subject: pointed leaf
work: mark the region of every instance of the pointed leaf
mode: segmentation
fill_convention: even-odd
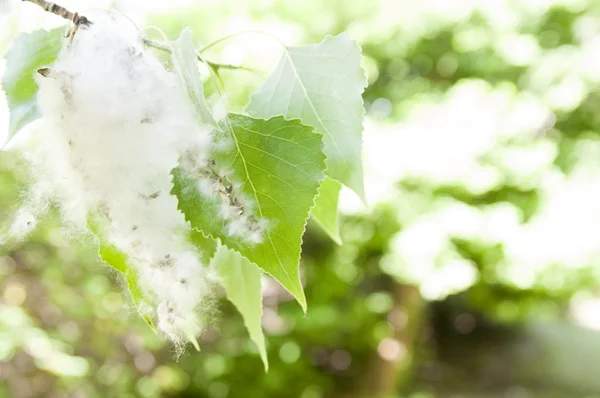
[[[341,182],[353,190],[364,200],[364,190],[362,164],[362,125],[364,114],[362,94],[367,84],[364,72],[361,68],[361,48],[344,34],[334,37],[328,36],[320,44],[297,47],[289,47],[284,53],[277,67],[257,93],[253,94],[247,108],[250,116],[265,118],[282,115],[289,119],[297,118],[324,135],[325,153],[327,157],[327,175],[332,178]]]
[[[267,120],[255,119],[240,115],[230,115],[231,145],[213,154],[214,169],[230,171],[226,178],[233,180],[234,194],[240,197],[245,205],[243,209],[244,217],[255,217],[258,225],[263,225],[261,239],[257,242],[231,233],[231,222],[225,219],[222,212],[223,200],[228,200],[224,192],[219,193],[217,185],[224,181],[210,182],[215,190],[213,195],[207,195],[199,186],[202,181],[200,177],[180,168],[173,170],[174,188],[172,192],[179,200],[179,207],[193,227],[215,238],[219,238],[228,247],[237,251],[278,280],[298,301],[306,311],[306,302],[299,276],[299,264],[301,240],[309,213],[320,182],[324,177],[324,159],[321,136],[298,121],[287,121],[282,116]]]
[[[224,247],[220,246],[212,262],[226,292],[228,300],[232,302],[243,317],[245,325],[251,338],[257,346],[266,371],[268,371],[268,363],[264,337],[261,324],[262,310],[261,277],[261,272],[257,267],[239,254]]]
[[[128,259],[126,255],[116,247],[108,242],[102,236],[99,218],[91,215],[88,218],[88,226],[98,240],[99,247],[98,252],[101,261],[122,273],[126,281],[131,298],[139,314],[153,331],[156,333],[156,329],[148,310],[151,302],[144,294],[139,284],[139,276],[137,270],[128,264]]]
[[[338,206],[339,194],[342,187],[340,183],[328,177],[326,177],[321,184],[317,198],[315,200],[315,205],[311,210],[311,218],[315,220],[319,225],[337,244],[341,245],[342,243],[339,232],[338,215]]]
[[[128,265],[126,255],[118,250],[117,248],[105,242],[100,242],[99,247],[99,255],[101,260],[106,264],[121,272],[124,276],[127,283],[128,289],[133,302],[139,314],[153,331],[156,333],[156,329],[151,316],[149,315],[147,310],[150,308],[150,301],[146,298],[139,284],[139,276],[137,271],[135,268]]]
[[[23,34],[16,38],[6,55],[6,69],[2,81],[2,87],[6,94],[10,115],[8,134],[8,139],[12,138],[19,130],[32,121],[40,117],[36,96],[38,89],[34,76],[38,69],[53,63],[57,57],[63,43],[64,28],[57,28],[49,31],[38,30],[31,33]]]
[[[214,256],[217,250],[217,241],[211,237],[207,237],[201,232],[195,229],[191,229],[189,239],[191,243],[195,246],[198,252],[200,259],[203,264],[208,264]]]
[[[205,98],[203,86],[198,69],[198,55],[193,43],[192,35],[190,29],[184,29],[180,34],[177,40],[171,43],[173,66],[173,71],[180,79],[181,84],[186,90],[188,95],[191,100],[202,123],[208,123],[215,124],[214,120],[211,114]]]

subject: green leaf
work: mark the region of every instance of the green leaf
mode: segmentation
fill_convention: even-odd
[[[311,210],[312,219],[316,221],[319,225],[337,244],[341,245],[342,241],[339,233],[338,214],[338,206],[339,194],[342,187],[340,183],[328,177],[326,177],[321,184],[318,195],[315,201],[315,205]]]
[[[101,260],[106,264],[123,274],[128,287],[129,292],[133,302],[139,314],[153,331],[156,333],[156,329],[151,316],[149,316],[147,309],[151,307],[151,302],[144,294],[139,284],[139,276],[137,270],[129,265],[127,255],[121,251],[116,247],[108,242],[102,237],[100,223],[98,217],[91,215],[88,218],[88,226],[98,240],[99,247],[98,254]]]
[[[201,260],[203,264],[208,264],[214,256],[217,250],[217,241],[211,237],[207,237],[201,232],[195,229],[191,229],[189,239],[191,243],[195,246],[198,251]]]
[[[202,123],[209,123],[216,125],[204,96],[204,90],[198,69],[198,55],[193,43],[191,30],[185,28],[180,34],[177,40],[171,43],[173,66],[173,71],[179,78],[182,85],[185,89],[195,108]]]
[[[225,246],[220,246],[213,260],[213,264],[225,290],[229,301],[231,301],[243,317],[245,325],[251,338],[257,346],[266,371],[268,371],[268,362],[264,336],[261,324],[262,310],[261,277],[261,272],[257,267],[239,254],[226,248]]]
[[[218,238],[228,247],[237,251],[278,280],[298,301],[306,311],[306,302],[299,276],[300,247],[308,216],[320,183],[324,176],[324,156],[322,152],[321,135],[296,120],[290,122],[281,117],[264,120],[232,114],[228,120],[232,143],[227,148],[212,154],[216,170],[229,170],[233,172],[228,176],[234,183],[234,195],[239,195],[248,205],[247,212],[266,222],[261,243],[252,243],[242,237],[230,235],[221,211],[224,197],[216,192],[211,196],[200,192],[198,188],[199,177],[179,168],[173,171],[174,194],[178,197],[179,207],[193,227],[214,238]]]
[[[137,270],[133,267],[129,266],[127,262],[127,256],[112,245],[105,242],[100,241],[99,246],[99,257],[103,262],[117,270],[123,274],[127,283],[128,289],[133,302],[139,314],[153,331],[156,333],[156,329],[151,316],[150,317],[146,309],[150,308],[150,301],[145,296],[139,284],[139,276]]]
[[[320,44],[298,47],[289,47],[284,53],[277,67],[257,93],[253,94],[247,108],[250,115],[267,119],[281,114],[288,119],[298,118],[305,124],[313,127],[324,135],[324,151],[327,157],[327,175],[351,188],[365,201],[362,165],[362,126],[364,115],[362,94],[367,84],[364,72],[361,68],[361,48],[344,34],[335,37],[327,36]]]
[[[106,243],[100,243],[99,246],[98,254],[101,260],[108,265],[112,267],[121,273],[126,274],[128,270],[127,261],[126,255],[119,250],[114,246]]]
[[[30,33],[22,34],[16,38],[6,55],[6,69],[2,81],[2,85],[6,94],[10,115],[8,134],[8,139],[12,138],[18,131],[31,122],[40,117],[36,96],[38,89],[34,76],[38,69],[51,64],[55,61],[61,48],[65,29],[60,27],[49,31],[39,30]]]

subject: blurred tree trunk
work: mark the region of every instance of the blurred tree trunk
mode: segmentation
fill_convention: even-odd
[[[393,300],[393,306],[388,315],[388,322],[394,331],[392,336],[381,341],[378,348],[374,350],[365,373],[358,383],[352,397],[358,398],[369,397],[386,397],[397,396],[397,391],[403,391],[406,386],[412,379],[413,354],[418,334],[422,324],[424,309],[424,303],[417,286],[395,283],[392,290]]]

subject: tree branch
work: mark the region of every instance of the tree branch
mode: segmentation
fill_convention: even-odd
[[[80,16],[77,12],[74,13],[59,5],[46,0],[21,0],[23,1],[32,3],[38,5],[46,11],[54,14],[72,22],[77,26],[91,26],[92,22],[84,16]],[[252,68],[227,64],[223,64],[206,60],[207,65],[215,70],[221,69],[238,70],[243,70],[256,73],[260,73],[260,71]],[[147,46],[171,53],[170,47],[162,43],[158,43],[147,39],[142,39],[143,44]],[[198,61],[204,62],[204,60],[198,55]]]
[[[243,66],[239,66],[230,64],[224,64],[202,59],[204,58],[197,56],[198,60],[201,62],[207,62],[208,66],[216,70],[221,69],[240,70],[244,70],[249,72],[258,73],[262,73],[262,72],[253,68]],[[142,39],[143,44],[150,47],[171,53],[171,49],[166,45],[162,43],[155,42],[148,39]]]
[[[79,16],[77,12],[74,13],[59,5],[45,0],[23,0],[21,1],[33,3],[41,7],[46,11],[54,14],[71,21],[77,26],[83,25],[84,26],[90,26],[92,23],[84,16]]]

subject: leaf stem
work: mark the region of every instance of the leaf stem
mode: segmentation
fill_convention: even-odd
[[[92,23],[86,16],[81,16],[76,12],[74,13],[59,5],[46,0],[21,0],[24,2],[29,2],[38,5],[46,11],[54,14],[72,22],[77,26],[82,25],[91,27]],[[243,70],[262,75],[263,73],[256,69],[248,67],[229,64],[224,64],[206,60],[199,56],[197,57],[200,61],[205,63],[214,70],[224,69],[233,70]],[[172,52],[168,45],[152,41],[148,39],[141,39],[144,45],[168,52]]]
[[[217,70],[220,69],[243,70],[259,74],[263,74],[261,71],[253,68],[228,64],[219,63],[207,60],[206,60],[198,54],[198,60],[202,62],[207,64],[212,68]],[[171,48],[166,44],[157,42],[143,38],[142,41],[144,45],[163,51],[171,53]]]

